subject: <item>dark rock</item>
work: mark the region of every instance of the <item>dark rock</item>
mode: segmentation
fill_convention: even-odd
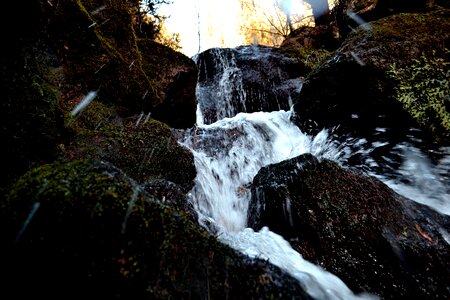
[[[441,234],[450,230],[450,219],[424,206],[402,197],[394,192],[381,182],[358,171],[343,168],[333,162],[327,160],[319,161],[309,153],[289,160],[262,168],[253,181],[248,223],[253,228],[258,229],[265,226],[289,239],[293,247],[308,260],[339,276],[354,292],[363,291],[379,295],[384,299],[399,299],[418,298],[448,299],[450,294],[448,282],[450,247]]]
[[[432,10],[435,6],[435,0],[368,0],[345,0],[340,2],[333,9],[332,14],[336,16],[336,25],[338,26],[340,35],[344,38],[355,28],[364,23],[374,21],[392,15],[401,13],[424,12]]]
[[[197,67],[194,61],[186,56],[169,48],[152,41],[146,40],[139,40],[139,47],[143,60],[143,69],[150,78],[157,81],[164,91],[163,102],[153,105],[152,116],[174,128],[189,128],[195,125],[197,102],[195,92],[198,72]]]
[[[394,65],[398,67],[405,67],[410,65],[412,60],[424,55],[432,59],[448,59],[444,47],[436,49],[435,45],[447,45],[450,41],[448,10],[439,9],[426,14],[401,14],[390,16],[357,28],[356,32],[352,33],[330,59],[308,76],[294,107],[296,114],[294,120],[304,132],[316,133],[323,128],[331,128],[338,127],[338,131],[365,137],[373,133],[375,127],[390,128],[396,136],[404,135],[410,127],[421,128],[429,135],[432,130],[429,124],[419,124],[418,120],[414,118],[416,112],[409,110],[397,100],[394,91],[399,88],[400,82],[388,74]]]
[[[46,165],[28,172],[15,184],[6,201],[0,203],[0,228],[2,267],[2,295],[18,297],[36,297],[78,299],[86,296],[103,298],[138,299],[185,299],[228,298],[264,299],[269,298],[308,299],[298,282],[267,262],[246,258],[202,231],[183,214],[168,207],[153,199],[118,169],[109,164],[96,161],[85,160]]]
[[[199,69],[198,86],[199,99],[205,123],[209,124],[226,117],[231,117],[240,112],[246,112],[284,110],[289,110],[293,99],[298,95],[301,85],[301,64],[270,47],[256,46],[242,46],[233,49],[227,48],[222,49],[216,48],[207,50],[199,54],[195,59]]]
[[[140,183],[144,183],[154,179],[166,179],[179,185],[185,193],[193,187],[196,172],[193,155],[189,149],[180,145],[174,137],[170,128],[165,124],[153,119],[147,115],[138,115],[128,118],[121,118],[114,109],[94,100],[77,118],[71,121],[70,126],[74,134],[63,148],[64,158],[69,159],[96,159],[110,162],[121,169],[130,177]]]
[[[70,137],[63,123],[71,118],[70,113],[89,92],[95,92],[96,100],[110,106],[114,106],[122,117],[151,112],[159,119],[174,127],[191,127],[195,122],[195,87],[197,72],[195,63],[187,57],[168,48],[153,42],[138,41],[133,31],[132,2],[107,2],[95,0],[77,1],[61,1],[31,0],[25,5],[10,3],[4,7],[1,22],[4,55],[0,59],[0,87],[2,94],[0,109],[0,136],[3,146],[1,188],[8,189],[8,185],[33,166],[53,161],[61,155],[59,146],[65,144]]]
[[[197,222],[197,215],[191,203],[189,202],[185,192],[176,184],[170,181],[163,179],[155,179],[142,185],[141,188],[151,196],[160,201],[164,204],[175,209],[180,210],[186,213],[190,218],[193,222]]]

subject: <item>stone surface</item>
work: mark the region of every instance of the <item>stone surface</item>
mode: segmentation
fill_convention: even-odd
[[[320,161],[309,153],[289,160],[262,168],[252,182],[252,199],[250,203],[248,225],[256,230],[265,226],[289,240],[292,246],[308,260],[339,276],[355,292],[368,292],[379,295],[383,299],[420,298],[447,299],[450,294],[448,286],[450,246],[441,233],[450,231],[450,218],[402,197],[394,192],[381,182],[358,171],[343,168],[333,162],[326,160]]]

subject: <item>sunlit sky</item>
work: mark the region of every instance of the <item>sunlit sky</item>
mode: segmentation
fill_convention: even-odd
[[[243,23],[240,0],[172,0],[172,4],[160,6],[160,13],[169,17],[166,21],[166,25],[169,32],[180,34],[182,50],[180,51],[190,57],[200,52],[215,47],[233,47],[244,44],[244,38],[240,33],[240,29]],[[273,2],[276,0],[255,0],[254,2],[258,5],[268,10],[273,9]],[[292,9],[298,11],[304,9],[298,6]],[[301,1],[292,1],[293,4],[297,3],[301,3]]]

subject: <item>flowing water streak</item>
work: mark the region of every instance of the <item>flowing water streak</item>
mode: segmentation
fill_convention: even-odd
[[[189,196],[199,216],[199,223],[216,234],[221,241],[251,257],[257,257],[265,259],[285,270],[299,280],[309,294],[318,299],[373,299],[368,295],[354,295],[338,277],[307,261],[297,252],[279,235],[272,232],[266,227],[257,232],[246,227],[247,211],[250,193],[247,187],[261,167],[287,159],[308,152],[320,157],[336,160],[341,152],[329,143],[329,139],[325,130],[313,139],[304,134],[289,121],[291,112],[277,111],[275,112],[241,113],[232,118],[227,118],[209,125],[199,125],[195,132],[187,135],[180,142],[193,151],[197,170],[196,184]]]
[[[383,174],[372,173],[372,175],[378,178],[396,192],[416,202],[426,205],[443,214],[450,215],[450,148],[442,149],[442,153],[446,153],[443,158],[434,165],[427,156],[417,148],[407,145],[401,145],[399,146],[403,153],[403,161],[397,171],[398,176],[394,178],[388,178]]]
[[[384,183],[397,193],[411,200],[421,204],[426,205],[438,212],[445,215],[450,215],[450,147],[444,147],[430,151],[425,152],[426,146],[423,141],[412,136],[417,145],[413,145],[411,141],[406,141],[395,144],[390,144],[380,136],[374,141],[370,142],[365,139],[357,139],[349,138],[347,141],[341,142],[341,154],[337,162],[344,166],[351,165],[378,179]],[[383,147],[390,149],[381,158],[375,159],[374,156]],[[359,157],[360,163],[355,166],[349,163],[355,155]],[[383,131],[380,127],[377,131]],[[436,157],[431,160],[431,156]]]
[[[33,218],[39,208],[41,204],[40,202],[35,202],[33,205],[31,210],[20,231],[19,232],[16,237],[16,241],[18,241]]]
[[[211,50],[214,54],[213,58],[214,64],[213,70],[220,70],[219,72],[221,76],[217,87],[213,88],[207,84],[207,86],[197,85],[197,96],[199,99],[206,98],[202,95],[209,93],[212,99],[216,99],[216,103],[221,104],[215,106],[214,109],[216,109],[215,116],[217,120],[227,117],[235,116],[237,112],[235,103],[238,101],[245,111],[246,99],[246,94],[243,87],[242,72],[237,65],[235,55],[233,51],[224,51],[218,48],[212,49]],[[208,78],[214,75],[207,72],[212,70],[210,69],[203,60],[199,60],[198,56],[194,56],[193,58],[199,68],[205,75]]]
[[[128,219],[130,216],[135,206],[138,199],[139,194],[142,192],[140,187],[137,185],[133,188],[133,192],[129,201],[128,200],[128,205],[127,210],[125,215],[124,220],[122,224],[122,228],[121,233],[124,234],[125,234],[126,230],[126,227]]]

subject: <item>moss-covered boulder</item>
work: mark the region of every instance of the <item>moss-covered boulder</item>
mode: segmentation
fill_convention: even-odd
[[[174,127],[185,128],[194,126],[196,105],[195,88],[197,71],[194,62],[184,55],[150,40],[139,40],[134,31],[133,14],[137,9],[134,2],[118,1],[107,3],[95,0],[81,0],[79,1],[59,1],[52,5],[57,8],[46,11],[49,19],[46,32],[51,43],[55,45],[65,78],[66,88],[65,94],[72,95],[69,99],[90,91],[98,91],[98,101],[124,107],[131,114],[143,112],[154,112],[154,117]],[[74,91],[74,83],[78,88]]]
[[[430,122],[422,122],[415,118],[415,112],[398,99],[402,97],[394,91],[404,91],[401,86],[414,83],[402,81],[404,77],[393,78],[391,71],[394,63],[398,71],[409,67],[414,60],[424,56],[430,61],[449,60],[450,34],[447,29],[450,25],[449,10],[441,8],[428,13],[403,13],[384,18],[357,28],[346,40],[330,59],[308,76],[294,107],[296,114],[294,120],[304,131],[316,133],[323,128],[339,127],[342,132],[366,136],[373,133],[373,129],[378,127],[395,129],[403,134],[411,127],[421,128],[436,140],[443,140],[450,131],[438,124],[446,123],[441,116],[447,116],[449,112],[448,97],[443,93],[436,93],[435,89],[424,86],[422,92],[433,94],[421,105],[429,107],[430,114],[434,116]],[[435,80],[440,80],[443,84],[442,90],[448,89],[448,78],[432,78],[435,73],[424,70],[423,77],[428,77],[430,84]],[[437,120],[437,125],[431,126]],[[437,113],[443,110],[443,114]]]
[[[302,27],[290,33],[288,37],[284,40],[280,46],[280,52],[296,60],[301,67],[302,75],[306,76],[318,67],[331,56],[333,52],[339,47],[340,43],[339,37],[334,26],[330,25],[319,25],[321,26],[309,27]]]
[[[52,161],[57,156],[59,139],[63,131],[63,117],[58,105],[58,92],[46,79],[51,67],[57,64],[56,52],[39,38],[41,25],[45,19],[37,2],[32,1],[26,5],[14,3],[5,4],[0,25],[3,53],[0,58],[0,138],[2,145],[2,154],[0,161],[2,168],[0,175],[0,190],[5,186],[31,167],[45,162]],[[12,23],[17,25],[12,31]]]
[[[340,0],[334,8],[333,13],[336,17],[336,23],[339,28],[340,35],[345,38],[353,29],[361,24],[361,23],[374,21],[384,17],[400,13],[423,12],[432,10],[436,4],[442,5],[441,4],[446,1],[426,0]]]
[[[179,185],[185,193],[193,187],[193,181],[196,175],[193,155],[190,150],[180,145],[173,136],[170,128],[165,124],[154,119],[149,115],[137,115],[127,118],[121,118],[115,109],[93,100],[76,118],[67,120],[67,125],[73,131],[73,135],[64,146],[64,158],[69,159],[82,159],[86,158],[106,161],[110,162],[121,169],[130,177],[140,183],[144,183],[154,179],[166,179]]]
[[[4,55],[0,58],[0,88],[1,92],[0,117],[0,138],[3,146],[1,185],[5,187],[31,167],[55,160],[60,154],[60,146],[66,144],[69,138],[63,120],[84,98],[90,92],[95,92],[97,101],[116,107],[122,117],[129,117],[137,114],[153,112],[153,118],[158,118],[173,127],[192,127],[195,122],[196,101],[195,97],[196,69],[194,62],[180,53],[152,42],[137,41],[133,17],[137,14],[137,1],[116,1],[84,0],[71,1],[53,0],[32,0],[25,3],[5,3],[0,26],[2,35]],[[171,62],[163,65],[159,62]]]
[[[431,299],[448,299],[450,293],[448,286],[450,246],[443,235],[450,230],[450,218],[440,214],[429,208],[402,197],[394,192],[381,182],[358,171],[342,168],[337,163],[326,160],[320,161],[309,153],[289,160],[262,168],[252,182],[252,198],[250,203],[248,225],[255,229],[267,226],[273,231],[283,235],[304,258],[323,267],[339,277],[355,292],[367,292],[378,295],[383,299],[407,299],[412,298]]]
[[[0,228],[2,268],[2,297],[34,297],[79,299],[81,297],[133,299],[158,299],[257,298],[276,299],[285,298],[308,299],[296,281],[264,261],[249,259],[220,243],[200,229],[180,212],[166,206],[149,196],[133,181],[112,165],[96,161],[85,160],[46,165],[28,172],[18,180],[5,201],[0,204]]]
[[[142,58],[143,69],[149,77],[156,79],[163,89],[164,93],[164,100],[159,104],[155,105],[152,111],[152,116],[174,128],[192,128],[196,121],[196,113],[197,103],[195,94],[198,72],[197,67],[194,61],[186,56],[167,47],[159,44],[150,40],[140,39],[138,45]]]

